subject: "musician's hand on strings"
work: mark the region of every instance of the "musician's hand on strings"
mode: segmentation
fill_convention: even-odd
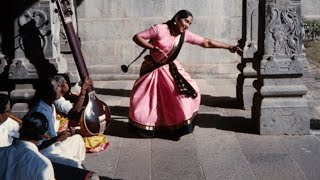
[[[71,136],[75,134],[76,134],[76,130],[75,127],[69,127],[69,130],[71,134]]]
[[[67,138],[71,136],[71,133],[69,129],[68,129],[66,130],[65,130],[59,133],[57,137],[57,141],[60,142],[58,141],[63,141],[67,139]]]
[[[82,89],[87,90],[89,86],[93,84],[93,82],[91,78],[88,77],[87,76],[82,84]]]
[[[82,81],[80,95],[81,97],[82,95],[84,100],[84,96],[85,97],[87,93],[87,89],[90,88],[88,87],[94,83],[92,82],[91,78],[87,77],[86,76],[83,83]]]

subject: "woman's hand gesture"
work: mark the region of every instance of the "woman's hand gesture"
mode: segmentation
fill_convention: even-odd
[[[230,45],[229,48],[228,48],[231,53],[236,53],[234,52],[241,53],[242,53],[242,49],[238,46]]]

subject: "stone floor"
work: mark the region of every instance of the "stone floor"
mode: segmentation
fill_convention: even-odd
[[[238,108],[235,98],[236,79],[200,79],[196,80],[202,92],[202,101],[195,128],[193,133],[178,138],[141,138],[133,132],[129,131],[127,118],[129,102],[129,94],[134,81],[121,81],[95,82],[96,91],[100,99],[106,102],[111,109],[112,115],[112,122],[107,131],[106,135],[110,143],[109,147],[103,152],[88,154],[84,163],[86,168],[95,171],[105,179],[151,179],[155,180],[162,179],[188,179],[192,180],[203,179],[231,179],[248,180],[252,179],[265,180],[286,180],[299,179],[320,180],[320,134],[319,130],[320,96],[319,90],[320,84],[320,77],[318,80],[318,69],[311,69],[305,77],[305,84],[310,89],[306,97],[310,105],[311,123],[312,130],[310,135],[300,136],[262,136],[257,134],[252,122],[250,110],[243,110]]]

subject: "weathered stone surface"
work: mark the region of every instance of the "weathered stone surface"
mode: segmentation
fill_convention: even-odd
[[[16,103],[12,106],[11,110],[12,114],[13,114],[17,117],[21,119],[22,119],[24,115],[28,112],[29,108],[29,105],[26,103]]]
[[[97,153],[86,154],[86,159],[84,163],[83,163],[86,168],[86,169],[93,170],[98,174],[101,176],[113,177],[117,168],[119,156],[120,154],[120,150],[122,146],[122,141],[123,139],[119,137],[107,136],[107,137],[109,144],[108,148],[105,151]]]
[[[119,156],[118,164],[117,169],[116,169],[114,178],[119,179],[144,179],[151,176],[151,170],[152,172],[151,165],[151,158],[152,154],[151,147],[151,140],[136,139],[132,139],[128,138],[129,139],[123,139],[121,146],[121,150]]]
[[[264,98],[261,103],[261,109],[260,124],[259,126],[260,130],[260,134],[299,134],[301,135],[310,133],[310,121],[309,108],[307,103],[304,99],[279,97],[280,98]]]
[[[317,160],[320,156],[320,144],[319,139],[316,138],[316,136],[301,136],[299,137],[282,137],[282,141],[291,153],[291,154],[301,169],[303,170],[306,177],[311,180],[315,180],[319,179],[320,175],[319,166],[320,166],[320,162]]]
[[[12,91],[11,90],[10,97],[13,100],[29,100],[34,96],[35,92],[35,90],[33,89],[16,89]]]
[[[178,141],[171,141],[160,139],[152,139],[152,164],[151,169],[152,173],[151,175],[151,179],[190,179],[188,180],[197,179],[204,179],[200,166],[200,162],[197,156],[197,150],[194,145],[195,141],[194,137],[190,134],[183,137]],[[168,146],[174,147],[169,149],[168,150]],[[171,145],[176,144],[173,146]]]
[[[258,51],[263,54],[260,64],[254,61],[254,67],[260,66],[258,74],[257,89],[259,90],[254,99],[252,115],[259,123],[260,134],[309,134],[310,122],[309,108],[307,103],[303,96],[307,93],[307,89],[301,81],[301,77],[306,73],[308,66],[305,56],[302,50],[303,36],[302,28],[301,5],[301,1],[297,0],[293,1],[289,0],[266,0],[262,6],[265,10],[259,20],[266,25],[259,32],[259,37],[263,42],[263,46],[258,47]]]
[[[177,11],[181,9],[188,9],[194,14],[194,21],[189,30],[199,35],[232,44],[236,44],[241,37],[241,30],[242,2],[233,0],[221,1],[213,1],[201,0],[201,2],[197,2],[189,0],[181,2],[175,1],[144,1],[138,2],[129,0],[123,1],[103,1],[83,2],[78,6],[78,20],[79,34],[81,38],[86,61],[89,66],[106,66],[113,65],[112,70],[104,73],[97,71],[92,72],[92,75],[102,79],[105,73],[111,73],[115,74],[119,73],[118,68],[119,64],[127,64],[137,56],[142,49],[137,47],[132,40],[134,34],[150,27],[155,24],[164,22],[172,18]],[[198,70],[190,73],[197,76],[203,72],[216,75],[227,76],[232,73],[234,78],[238,72],[234,67],[231,71],[231,66],[235,67],[235,63],[239,62],[239,57],[232,54],[225,50],[206,50],[186,44],[178,57],[183,63],[193,65],[199,65],[200,68],[189,68]],[[208,65],[212,67],[219,67],[219,69],[213,69],[211,72],[206,69]],[[123,80],[128,76],[122,76]],[[105,77],[110,79],[110,76]]]
[[[307,90],[306,86],[302,85],[288,85],[284,86],[263,86],[260,91],[261,93],[264,97],[273,96],[273,97],[278,96],[302,96],[306,94],[307,92]]]
[[[212,128],[201,127],[196,129],[194,133],[196,140],[196,147],[197,145],[199,159],[201,160],[203,167],[204,174],[206,178],[204,179],[256,179],[247,161],[243,155],[240,147],[233,133],[226,133],[225,131]]]
[[[254,59],[254,54],[256,53],[258,44],[258,24],[259,20],[258,16],[259,12],[259,1],[255,0],[248,0],[244,6],[245,8],[245,21],[243,20],[244,25],[242,26],[246,28],[245,32],[242,32],[243,40],[245,40],[241,62],[238,66],[241,73],[238,77],[237,82],[237,100],[241,103],[242,108],[247,109],[251,108],[253,104],[253,96],[256,91],[253,86],[253,82],[257,79],[257,73],[255,69],[253,69],[252,63]]]
[[[316,133],[309,136],[265,136],[249,133],[246,124],[250,125],[250,110],[243,110],[224,105],[229,101],[234,104],[235,96],[235,79],[212,78],[214,79],[197,79],[196,81],[202,92],[201,105],[193,133],[182,137],[177,142],[170,139],[156,138],[152,139],[142,138],[128,130],[127,124],[128,120],[129,96],[134,81],[103,81],[95,82],[99,98],[112,105],[112,122],[106,133],[110,144],[105,152],[86,154],[85,167],[96,172],[100,175],[114,179],[132,179],[137,176],[141,179],[164,179],[168,177],[172,179],[183,178],[188,179],[281,179],[285,180],[298,179],[316,179],[319,159],[319,138]],[[320,98],[314,93],[319,93],[318,89],[319,81],[307,83],[314,94],[306,98],[309,101]],[[143,168],[148,162],[150,153],[152,164],[144,172],[136,174],[143,169],[137,169],[133,164],[139,165]],[[224,86],[226,91],[216,91],[215,89],[223,89]],[[141,157],[142,152],[146,152],[145,156]],[[189,172],[182,171],[191,169],[195,168]],[[228,89],[234,89],[227,92]]]
[[[316,0],[303,0],[301,1],[302,3],[302,14],[304,18],[320,18],[319,5],[320,7],[320,1]]]
[[[249,109],[252,107],[253,103],[254,92],[255,93],[256,93],[256,89],[253,86],[253,82],[257,79],[253,78],[243,78],[243,82],[239,82],[238,80],[237,89],[237,100],[240,101],[241,106],[245,109]],[[239,76],[238,79],[240,79]]]
[[[15,38],[15,47],[19,47],[15,52],[15,58],[22,58],[26,57],[25,52],[26,51],[31,48],[29,43],[29,41],[33,41],[33,45],[41,49],[36,49],[33,46],[33,50],[41,50],[44,52],[32,52],[35,53],[43,53],[44,57],[48,59],[52,59],[58,57],[60,52],[59,45],[59,39],[60,25],[58,17],[58,14],[54,13],[55,4],[47,0],[43,0],[36,3],[24,12],[20,16],[16,18],[15,23],[15,36],[18,38]]]
[[[37,71],[33,65],[26,59],[15,59],[9,67],[9,79],[37,79],[38,77]]]
[[[294,163],[294,159],[288,154],[247,154],[246,157],[247,159],[250,163],[255,175],[257,179],[261,180],[280,179],[305,180],[307,179],[299,167]]]
[[[5,56],[1,54],[1,51],[0,54],[0,73],[1,75],[4,71],[4,69],[7,65],[7,62],[4,57]]]

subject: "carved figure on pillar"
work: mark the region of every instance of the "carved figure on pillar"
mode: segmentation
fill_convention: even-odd
[[[304,85],[302,79],[303,74],[307,69],[307,62],[302,50],[303,35],[301,27],[302,22],[301,13],[301,5],[300,0],[265,0],[263,7],[264,14],[260,19],[260,23],[265,23],[265,30],[259,34],[259,39],[264,45],[259,47],[259,52],[263,52],[260,62],[255,62],[260,64],[260,69],[258,73],[258,81],[260,85],[257,89],[259,91],[255,94],[254,101],[254,105],[252,109],[252,117],[257,120],[260,134],[309,134],[310,126],[310,118],[308,112],[308,106],[306,101],[303,96],[307,93],[307,89]]]
[[[32,6],[27,9],[20,15],[16,18],[14,23],[15,43],[15,58],[12,63],[18,62],[15,60],[20,60],[19,66],[24,66],[27,71],[27,76],[20,77],[16,74],[11,74],[17,71],[13,68],[17,68],[16,64],[12,64],[10,71],[11,73],[10,79],[36,79],[39,77],[50,75],[51,76],[59,71],[59,64],[61,60],[60,55],[59,35],[60,27],[59,20],[57,16],[54,12],[54,8],[52,4],[49,0],[42,0],[32,5]]]

